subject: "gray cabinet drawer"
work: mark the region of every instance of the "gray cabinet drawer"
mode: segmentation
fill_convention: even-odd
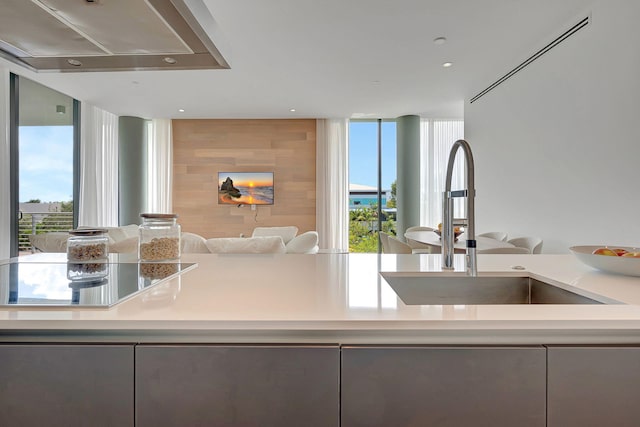
[[[342,354],[342,427],[365,426],[369,427],[418,426],[475,426],[506,427],[545,426],[545,349],[540,347],[361,347],[343,347]]]
[[[132,345],[17,345],[2,344],[0,348],[0,426],[7,426],[134,426],[134,407],[133,402],[134,386],[133,381],[134,351]]]
[[[245,427],[292,426],[310,426],[327,427],[339,425],[339,346],[229,346],[207,345],[138,345],[136,349],[136,418],[138,426],[241,426]]]
[[[635,427],[640,425],[640,406],[637,401],[640,394],[640,347],[612,347],[582,346],[578,347],[548,346],[548,427],[599,427],[607,425],[619,427],[631,426]]]

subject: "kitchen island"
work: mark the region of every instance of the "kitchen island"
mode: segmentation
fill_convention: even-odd
[[[97,409],[107,401],[114,409],[104,422],[91,425],[428,425],[481,425],[504,426],[638,425],[640,412],[631,401],[640,389],[640,278],[601,273],[579,263],[572,255],[478,255],[479,275],[526,276],[587,297],[603,304],[481,305],[405,305],[379,272],[401,275],[440,274],[441,257],[434,255],[319,254],[315,255],[184,255],[182,261],[198,266],[109,308],[53,307],[1,307],[0,312],[0,361],[5,368],[0,384],[15,384],[27,377],[25,388],[0,389],[3,398],[28,395],[35,389],[56,388],[55,396],[73,396],[80,388]],[[41,403],[39,411],[18,412],[20,416],[46,420],[48,405]],[[52,255],[29,256],[24,262],[50,262]],[[10,411],[0,411],[0,425],[12,420]],[[463,274],[463,256],[456,255],[457,274]],[[62,403],[47,394],[51,408]],[[86,404],[83,415],[92,416],[93,406]],[[116,262],[131,262],[124,257]]]
[[[314,256],[302,255],[217,255],[194,254],[182,256],[182,262],[197,263],[197,267],[110,308],[54,307],[0,307],[0,328],[2,339],[36,341],[41,337],[47,340],[95,340],[97,334],[102,340],[135,339],[141,341],[250,342],[254,343],[325,342],[368,344],[452,344],[640,343],[640,278],[602,273],[582,264],[571,255],[478,255],[479,275],[528,276],[606,303],[601,305],[525,305],[409,306],[401,301],[379,272],[428,274],[441,272],[441,258],[437,255],[320,254]],[[65,262],[63,254],[42,254],[21,258],[20,262]],[[456,272],[464,274],[463,255],[456,255]],[[115,262],[136,262],[130,257],[120,255]]]

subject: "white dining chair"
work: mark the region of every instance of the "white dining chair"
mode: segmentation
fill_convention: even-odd
[[[490,248],[482,250],[477,251],[478,254],[530,254],[531,252],[526,248],[513,246],[515,247],[510,247]]]
[[[379,233],[379,237],[382,248],[382,252],[385,253],[391,253],[390,250],[389,243],[389,239],[390,235],[385,232],[381,231]]]
[[[426,253],[432,253],[432,246],[425,244],[409,238],[405,238],[407,243],[415,252]],[[420,231],[432,231],[435,229],[431,227],[421,226],[413,226],[407,228],[405,232]]]
[[[409,245],[397,239],[396,237],[389,235],[388,237],[389,253],[400,254],[413,254],[413,249]]]
[[[481,237],[485,237],[490,238],[501,241],[506,241],[508,236],[506,232],[492,231],[494,232],[489,232],[481,233],[476,236]]]
[[[435,228],[424,226],[411,226],[406,229],[406,232],[415,231],[433,231],[434,229]]]
[[[543,241],[541,238],[528,236],[529,237],[520,237],[508,240],[508,243],[514,244],[514,246],[526,248],[533,254],[540,254],[541,252]]]

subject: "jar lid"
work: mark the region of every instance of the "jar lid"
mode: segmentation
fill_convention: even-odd
[[[91,228],[84,228],[82,229],[78,229],[70,230],[67,232],[71,235],[84,236],[96,236],[101,235],[109,231],[107,229]]]
[[[174,219],[178,217],[178,215],[177,214],[159,213],[142,213],[141,212],[140,217],[144,218],[167,219]]]

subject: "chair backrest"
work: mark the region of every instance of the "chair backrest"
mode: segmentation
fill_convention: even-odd
[[[418,251],[421,253],[432,253],[432,247],[423,243],[417,241],[406,237],[406,242],[414,251]],[[435,229],[431,227],[421,226],[413,226],[406,229],[406,232],[419,231],[432,231]]]
[[[399,240],[393,236],[388,236],[388,243],[390,251],[389,253],[400,254],[412,254],[413,252],[411,247],[405,243]]]
[[[411,226],[413,227],[408,227],[406,230],[406,232],[415,231],[432,231],[435,229],[431,227],[421,226]]]
[[[499,248],[491,248],[477,251],[478,254],[531,254],[530,250],[524,247],[501,247]]]
[[[382,246],[382,252],[385,253],[392,253],[390,252],[389,241],[388,243],[390,235],[385,232],[381,231],[380,230],[379,235],[380,242]]]
[[[505,232],[493,231],[495,232],[487,232],[476,235],[479,237],[485,237],[490,238],[501,241],[506,241],[507,239],[507,233]]]
[[[517,247],[523,247],[529,249],[531,254],[537,254],[541,253],[543,241],[541,238],[535,237],[521,237],[517,238],[511,239],[507,241]]]
[[[422,254],[423,253],[431,253],[433,249],[433,247],[429,245],[425,244],[409,238],[406,238],[406,242],[414,251],[416,250],[420,250]]]

